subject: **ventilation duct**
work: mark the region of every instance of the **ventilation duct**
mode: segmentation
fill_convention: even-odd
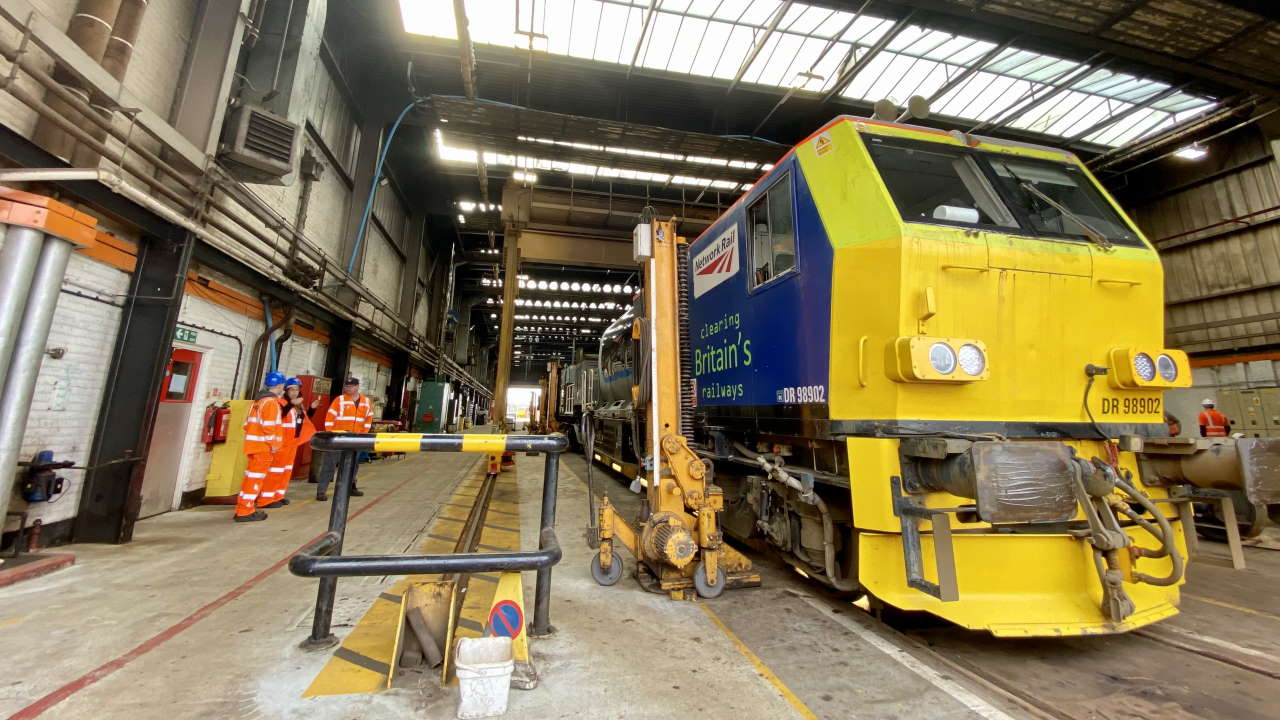
[[[237,98],[233,100],[223,127],[218,156],[220,162],[238,179],[255,183],[290,184],[298,168],[301,127],[305,124],[312,99],[316,96],[322,74],[314,71],[319,67],[321,46],[326,14],[326,0],[270,0],[261,8],[261,20],[256,42],[244,50],[242,80]]]

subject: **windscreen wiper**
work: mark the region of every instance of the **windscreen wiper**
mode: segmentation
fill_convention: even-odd
[[[1096,230],[1077,215],[1029,182],[1021,180],[1020,187],[1038,198],[1059,212],[1065,217],[1074,222],[1082,228],[1087,238],[1104,250],[1111,251],[1114,245],[1101,233]]]

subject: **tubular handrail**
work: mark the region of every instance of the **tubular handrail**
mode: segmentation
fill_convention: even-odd
[[[338,577],[537,571],[533,620],[529,632],[531,636],[549,635],[553,630],[549,622],[551,567],[559,562],[563,554],[554,529],[560,454],[569,448],[565,435],[524,435],[388,433],[320,433],[314,434],[310,444],[314,450],[339,453],[340,461],[332,502],[328,531],[298,551],[288,562],[292,575],[319,578],[312,633],[303,644],[304,649],[328,647],[336,642],[330,630]],[[341,554],[346,529],[351,487],[356,471],[356,457],[359,452],[470,452],[499,453],[519,451],[544,453],[545,458],[538,550],[525,551],[415,555],[379,555],[345,556]]]
[[[340,577],[390,575],[416,575],[530,571],[552,566],[561,559],[562,552],[553,528],[546,528],[541,533],[540,549],[535,551],[520,551],[419,555],[378,555],[325,557],[336,545],[336,535],[327,532],[323,538],[291,558],[289,564],[291,573],[304,577]]]

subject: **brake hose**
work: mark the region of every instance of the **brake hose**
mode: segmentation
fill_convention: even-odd
[[[1138,547],[1139,553],[1145,557],[1161,557],[1167,554],[1170,558],[1172,565],[1171,573],[1164,577],[1155,577],[1141,573],[1133,572],[1134,579],[1158,586],[1170,586],[1176,584],[1182,577],[1184,570],[1184,561],[1174,544],[1174,533],[1168,520],[1155,506],[1148,497],[1125,481],[1117,477],[1114,484],[1135,500],[1148,512],[1152,515],[1160,529],[1159,539],[1162,547],[1155,551]],[[1149,528],[1149,523],[1129,507],[1125,513],[1150,532],[1155,528]]]

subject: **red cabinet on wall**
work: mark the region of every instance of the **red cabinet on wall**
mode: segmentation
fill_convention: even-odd
[[[313,400],[320,399],[314,411],[309,414],[317,431],[323,431],[327,409],[331,400],[332,382],[330,378],[312,375],[299,375],[303,405],[310,412],[311,405]],[[294,460],[293,478],[305,480],[309,475],[312,457],[312,451],[309,445],[304,445],[299,448]]]

